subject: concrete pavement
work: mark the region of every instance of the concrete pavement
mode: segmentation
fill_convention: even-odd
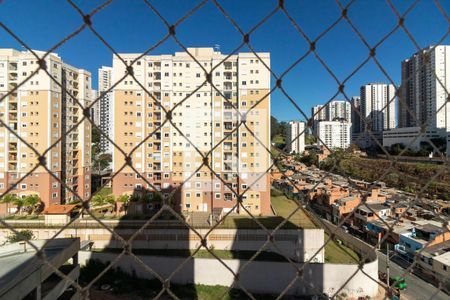
[[[436,287],[429,283],[424,281],[416,276],[411,274],[406,277],[407,289],[402,291],[401,292],[401,296],[409,300],[424,300],[428,299],[441,300],[449,300],[450,296],[441,291],[436,294],[438,290]],[[390,270],[390,277],[401,275],[406,271],[396,263],[392,261],[389,262]],[[386,255],[380,252],[376,252],[378,253],[379,271],[386,272]]]

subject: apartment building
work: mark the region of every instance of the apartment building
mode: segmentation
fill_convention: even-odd
[[[312,128],[315,133],[317,129],[317,124],[319,121],[323,121],[328,120],[327,117],[327,111],[326,107],[323,106],[325,105],[316,105],[312,107],[311,112],[312,117],[313,121],[313,125]]]
[[[290,153],[303,153],[305,149],[305,122],[297,121],[290,121],[288,125],[287,132],[286,143],[287,147],[287,151]]]
[[[396,126],[396,93],[395,86],[391,84],[377,83],[370,83],[360,87],[360,99],[359,114],[363,119],[355,118],[355,123],[353,123],[353,141],[362,148],[367,148],[377,145],[375,138],[381,146],[382,143],[383,131],[394,129]],[[359,127],[357,128],[356,123],[359,119]],[[370,131],[370,136],[365,130]],[[355,111],[355,117],[357,113]]]
[[[450,71],[450,45],[439,45],[435,47],[430,46],[417,52],[411,57],[402,62],[402,70],[401,101],[399,101],[399,127],[420,127],[424,122],[428,122],[428,126],[436,128],[444,128],[450,131],[450,104],[448,101],[448,95],[445,90],[450,86],[450,80],[447,75]]]
[[[326,106],[327,106],[327,120],[330,121],[345,121],[350,122],[351,120],[351,105],[352,104],[347,101],[343,100],[334,100],[329,102]]]
[[[89,199],[90,193],[91,156],[90,122],[84,121],[74,129],[70,131],[83,117],[83,108],[79,106],[69,93],[83,106],[89,105],[91,100],[91,76],[89,72],[66,64],[57,54],[49,54],[45,59],[48,72],[52,75],[52,80],[42,69],[22,85],[21,83],[34,71],[38,68],[38,63],[35,57],[28,51],[17,51],[13,49],[0,49],[0,98],[5,96],[0,103],[0,117],[14,132],[40,153],[44,153],[47,149],[51,148],[46,154],[46,167],[63,182],[81,197]],[[32,194],[38,194],[46,206],[76,199],[73,193],[61,186],[58,180],[52,177],[46,169],[41,166],[33,170],[38,163],[38,156],[32,150],[5,127],[0,127],[0,193],[4,192],[32,170],[34,171],[17,185],[12,192],[20,197]],[[45,52],[35,51],[39,56],[43,56]],[[66,90],[65,92],[57,83],[61,84]],[[56,143],[61,138],[60,142]]]
[[[147,94],[133,78],[128,77],[113,89],[113,117],[115,142],[127,153],[136,148],[131,157],[133,165],[139,174],[129,167],[121,169],[125,161],[124,155],[115,148],[113,152],[113,172],[117,173],[113,182],[113,195],[147,193],[152,197],[157,191],[177,209],[184,211],[211,211],[215,208],[222,208],[226,211],[231,210],[236,203],[237,198],[233,191],[240,193],[247,190],[243,198],[243,205],[254,214],[270,214],[270,180],[268,171],[271,159],[265,147],[270,148],[270,99],[268,95],[270,86],[270,73],[264,65],[270,66],[270,53],[258,53],[259,58],[250,53],[240,53],[229,57],[211,48],[188,48],[189,53],[198,61],[200,65],[186,52],[177,52],[173,55],[147,56],[138,59],[132,67],[136,78],[152,95]],[[111,79],[115,82],[126,72],[126,66],[114,55]],[[120,54],[129,63],[138,58],[140,54]],[[212,85],[205,82],[205,71],[211,74]],[[210,153],[206,162],[198,152],[205,154]],[[165,111],[171,111],[171,119],[167,120]],[[175,188],[177,192],[173,198],[169,195]],[[248,127],[238,126],[243,120]],[[201,167],[203,161],[209,165]],[[159,206],[155,201],[151,206]],[[210,168],[217,174],[211,173]]]
[[[110,142],[105,136],[107,136],[112,140],[114,139],[113,132],[114,123],[113,125],[112,106],[112,91],[109,91],[112,85],[112,67],[102,66],[98,71],[98,84],[99,96],[102,95],[102,98],[98,101],[99,113],[99,127],[105,135],[100,135],[100,150],[105,153],[112,153],[113,146]]]
[[[100,126],[100,119],[101,121],[100,114],[100,101],[96,101],[91,107],[91,111],[90,115],[91,119],[96,126]],[[91,96],[90,98],[93,102],[98,96],[98,91],[96,90],[92,90]]]
[[[318,127],[317,132],[319,145],[324,145],[329,148],[338,148],[345,149],[350,146],[351,130],[351,123],[342,121],[322,121],[318,123]]]
[[[361,132],[361,112],[360,114],[361,108],[361,97],[359,96],[353,96],[351,100],[351,112],[352,132],[352,136]]]
[[[370,83],[360,87],[360,99],[361,103],[360,110],[361,114],[366,120],[360,124],[360,130],[363,132],[366,125],[372,132],[381,132],[384,130],[394,129],[396,125],[396,105],[395,86],[391,84],[377,83]]]

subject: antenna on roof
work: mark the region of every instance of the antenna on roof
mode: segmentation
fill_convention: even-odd
[[[219,52],[220,50],[220,45],[219,44],[215,44],[214,46],[214,50]]]

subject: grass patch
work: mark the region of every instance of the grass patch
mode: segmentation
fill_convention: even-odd
[[[288,198],[284,195],[279,196],[271,196],[271,203],[277,215],[282,217],[284,219],[289,217],[288,223],[289,222],[300,228],[308,229],[317,228],[316,224],[313,222],[305,212],[303,208],[298,209],[292,216],[290,216],[298,207],[296,202]]]
[[[346,264],[354,264],[359,262],[360,258],[356,252],[344,245],[332,240],[325,247],[325,263]],[[329,236],[326,232],[324,236],[324,241],[328,240]]]
[[[344,264],[353,264],[359,262],[359,256],[356,252],[342,244],[333,240],[325,245],[325,262],[329,263]],[[298,206],[295,201],[288,198],[284,195],[280,196],[272,196],[271,199],[272,205],[276,213],[283,218],[287,218]],[[301,208],[292,216],[289,219],[292,223],[302,228],[317,228],[316,224],[309,218],[305,211]],[[328,240],[329,236],[326,232],[324,236],[324,241]]]

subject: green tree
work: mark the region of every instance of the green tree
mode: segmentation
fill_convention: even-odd
[[[126,194],[122,194],[124,195],[120,195],[117,199],[116,201],[119,202],[126,204],[130,201],[130,196]]]
[[[2,203],[6,204],[6,211],[9,212],[9,206],[12,202],[14,205],[17,201],[17,195],[9,194],[8,194],[0,198],[0,203]]]
[[[317,137],[311,134],[307,133],[305,135],[305,144],[308,145],[313,145],[317,143]]]
[[[37,207],[37,206],[41,204],[41,199],[38,195],[34,194],[35,195],[29,195],[24,198],[23,199],[23,207],[27,209],[30,212],[28,213],[33,213]]]
[[[31,230],[22,230],[17,233],[14,233],[7,236],[6,239],[8,243],[14,243],[26,240],[31,240],[36,238]]]
[[[23,208],[25,203],[24,202],[24,198],[18,197],[17,196],[14,200],[13,204],[17,207],[16,213],[20,213]]]
[[[92,197],[91,202],[92,205],[95,206],[100,206],[108,204],[114,204],[115,202],[115,201],[114,197],[110,195],[108,196],[107,196],[100,194],[96,194],[96,195]]]

